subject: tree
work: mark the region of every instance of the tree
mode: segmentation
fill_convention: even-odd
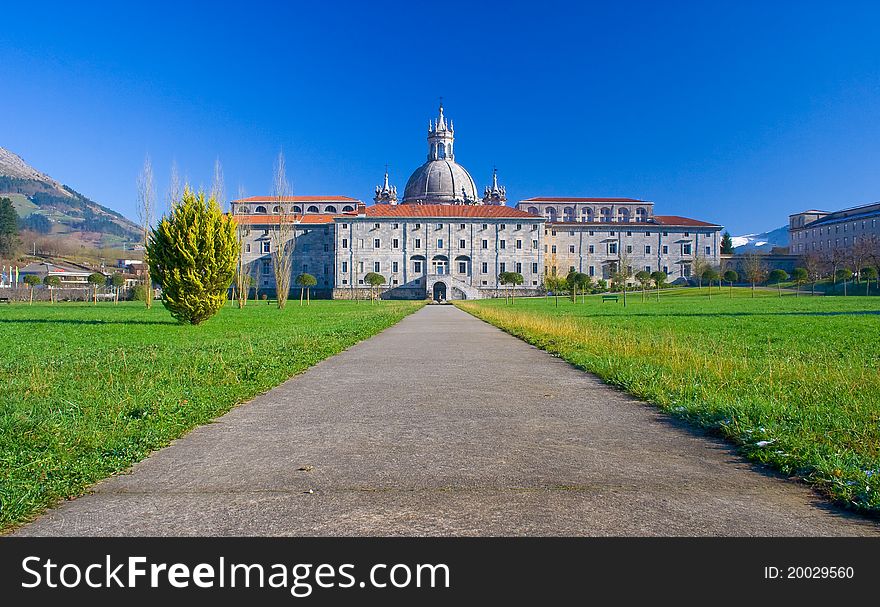
[[[795,281],[796,285],[796,298],[799,294],[800,285],[808,280],[809,276],[808,272],[805,268],[801,267],[796,267],[792,272],[791,278]]]
[[[499,276],[499,282],[504,285],[511,285],[510,298],[510,302],[513,303],[515,299],[515,286],[523,284],[523,277],[520,273],[514,272],[502,272]]]
[[[805,254],[802,259],[808,278],[811,282],[811,294],[815,296],[815,288],[816,282],[822,278],[823,274],[823,269],[824,263],[822,257],[816,252],[811,251]]]
[[[646,294],[647,288],[651,280],[651,273],[643,270],[636,273],[635,276],[636,280],[638,280],[641,285],[642,289],[642,301],[644,302],[646,298]]]
[[[297,277],[296,282],[301,288],[301,294],[300,305],[303,306],[303,291],[310,291],[310,287],[311,287],[317,284],[317,280],[313,275],[306,273],[302,273]],[[310,304],[310,294],[307,302]]]
[[[618,243],[620,250],[617,263],[613,273],[613,279],[617,284],[622,286],[623,292],[623,304],[625,308],[627,305],[627,283],[632,273],[629,255],[625,251],[622,247],[622,243]]]
[[[37,275],[28,274],[23,277],[23,281],[28,285],[29,288],[30,300],[29,302],[31,306],[33,302],[33,290],[35,286],[41,283],[40,279]]]
[[[169,188],[167,194],[167,209],[168,211],[172,210],[181,199],[181,180],[176,160],[173,159],[170,171],[169,184]]]
[[[150,157],[146,156],[143,168],[137,179],[137,215],[141,231],[142,243],[148,252],[150,237],[155,209],[155,200],[156,196],[153,178],[153,171]],[[152,279],[150,269],[149,253],[145,252],[145,272],[143,282],[146,288],[145,293],[145,305],[149,310],[152,306]]]
[[[660,290],[667,277],[666,273],[658,270],[651,273],[651,278],[655,284],[656,290],[657,300],[659,303],[660,297]]]
[[[843,295],[846,296],[847,294],[847,281],[851,279],[852,275],[852,271],[845,267],[838,269],[835,273],[836,279],[843,281]]]
[[[731,269],[728,270],[723,273],[723,279],[729,283],[730,291],[730,296],[732,299],[732,290],[733,284],[739,280],[739,276],[737,272]]]
[[[749,253],[744,256],[743,267],[746,276],[751,285],[753,299],[755,295],[755,285],[764,281],[766,274],[766,267],[763,259],[761,255],[754,253]]]
[[[571,269],[565,279],[566,285],[569,288],[570,296],[572,303],[576,303],[577,291],[581,283],[581,278],[582,274],[573,269]]]
[[[236,237],[234,221],[223,213],[213,197],[206,200],[204,192],[195,193],[186,186],[182,198],[151,232],[147,253],[151,274],[162,284],[164,305],[178,322],[196,325],[211,317],[224,305],[227,293],[233,278],[240,247]]]
[[[236,272],[234,282],[235,286],[234,288],[239,309],[243,309],[247,301],[249,289],[252,281],[251,269],[245,259],[243,250],[239,255],[236,267]],[[236,232],[238,240],[243,244],[246,233],[246,228],[242,222],[236,221]],[[244,191],[242,187],[239,187],[239,199],[244,199]]]
[[[54,289],[61,286],[61,279],[57,276],[47,275],[43,280],[44,284],[49,287],[50,295],[50,303],[54,303],[55,301]]]
[[[699,288],[702,288],[703,274],[711,267],[707,259],[698,253],[694,255],[691,267],[692,275],[697,277]]]
[[[110,282],[114,289],[115,299],[115,303],[119,304],[118,303],[119,299],[119,291],[125,284],[125,277],[120,273],[114,273],[111,277]]]
[[[96,306],[97,303],[97,294],[99,286],[106,284],[106,277],[102,273],[96,272],[91,274],[88,278],[88,282],[93,286],[93,301]]]
[[[776,284],[778,289],[779,296],[782,296],[781,289],[781,282],[782,282],[788,279],[788,274],[784,270],[776,268],[769,272],[768,281],[771,284]]]
[[[733,255],[735,251],[731,235],[726,230],[722,236],[721,242],[720,253],[723,255]]]
[[[822,257],[826,272],[831,275],[834,286],[838,278],[838,270],[843,262],[844,260],[844,253],[840,248],[836,247],[831,248],[829,247],[823,251]]]
[[[588,274],[584,273],[579,273],[579,278],[578,282],[581,289],[581,295],[582,293],[581,302],[585,304],[585,295],[587,290],[591,288],[592,282],[592,278]]]
[[[555,304],[558,308],[558,300],[559,292],[563,287],[564,281],[560,277],[554,276],[545,276],[544,280],[544,284],[546,289],[552,292],[555,298]]]
[[[20,244],[18,226],[18,216],[12,204],[11,199],[5,197],[0,199],[0,258],[5,257],[12,258],[16,256]]]
[[[370,289],[371,303],[375,301],[374,292],[379,288],[386,282],[386,278],[382,275],[378,273],[374,272],[369,272],[363,279],[370,285]]]
[[[720,278],[718,272],[712,267],[705,269],[701,276],[702,280],[706,281],[708,284],[708,296],[711,300],[711,293],[712,283],[716,281],[720,282]]]
[[[277,229],[270,231],[270,237],[272,250],[272,259],[275,278],[277,303],[279,309],[284,309],[290,292],[293,264],[293,252],[295,248],[295,228],[293,215],[284,212],[284,205],[290,193],[290,187],[286,177],[286,167],[283,151],[280,151],[274,168],[273,195],[275,206],[280,207]]]
[[[875,281],[875,286],[878,279],[878,273],[876,269],[872,267],[865,267],[860,271],[860,276],[866,280],[866,295],[869,295],[870,286],[871,280]]]

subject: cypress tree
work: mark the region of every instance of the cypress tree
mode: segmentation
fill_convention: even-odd
[[[177,321],[196,325],[213,316],[225,303],[226,295],[234,276],[240,249],[234,222],[231,217],[224,215],[214,197],[206,199],[204,192],[195,193],[187,187],[182,198],[151,232],[147,249],[151,277],[161,284],[163,304]]]

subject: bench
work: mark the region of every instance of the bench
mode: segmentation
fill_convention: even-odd
[[[0,303],[10,304],[8,303],[10,303],[10,299],[11,298],[3,296],[5,297],[0,297]]]
[[[602,295],[602,302],[611,301],[618,302],[619,300],[619,296],[615,294],[606,294]]]

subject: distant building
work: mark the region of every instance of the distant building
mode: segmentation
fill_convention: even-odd
[[[19,273],[22,281],[24,276],[31,275],[37,276],[42,281],[48,276],[57,276],[61,281],[62,287],[77,287],[88,286],[88,278],[94,271],[84,267],[71,264],[52,263],[41,261],[31,263],[21,268]]]
[[[541,294],[546,276],[566,275],[572,268],[598,279],[609,279],[624,262],[632,273],[662,271],[674,280],[687,280],[698,258],[716,266],[720,263],[720,225],[683,217],[654,214],[652,202],[626,198],[530,198],[508,207],[506,190],[493,169],[491,183],[479,197],[477,186],[468,171],[456,161],[453,123],[445,117],[441,105],[437,119],[428,123],[426,161],[410,175],[400,199],[386,169],[382,185],[376,187],[372,206],[344,196],[254,197],[231,201],[232,212],[243,231],[243,256],[257,289],[275,290],[272,236],[282,222],[290,226],[293,243],[293,274],[309,273],[317,277],[316,291],[335,298],[364,298],[370,287],[364,278],[372,271],[386,278],[383,297],[413,299],[467,299],[498,296],[505,287],[498,282],[501,272],[516,272],[523,275],[522,294]]]
[[[849,251],[861,243],[866,244],[880,242],[880,201],[833,212],[810,210],[789,216],[789,250],[791,254],[803,255],[811,252],[822,253],[834,250]]]

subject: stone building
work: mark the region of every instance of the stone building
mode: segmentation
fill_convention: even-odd
[[[789,252],[798,256],[813,252],[821,254],[834,250],[845,252],[850,251],[861,244],[876,247],[880,241],[880,201],[833,212],[810,210],[789,216]]]
[[[519,295],[542,294],[545,275],[564,275],[574,268],[597,279],[610,277],[622,261],[632,272],[664,270],[673,280],[689,278],[694,262],[700,258],[717,267],[719,260],[719,225],[681,217],[654,215],[652,202],[621,198],[530,198],[508,207],[506,189],[498,183],[497,170],[493,170],[492,182],[479,197],[476,184],[466,169],[456,161],[453,122],[447,120],[441,105],[437,119],[428,123],[426,161],[409,176],[401,200],[386,170],[382,185],[376,187],[372,205],[342,196],[270,198],[255,197],[232,201],[232,211],[241,226],[245,260],[251,269],[257,287],[271,292],[275,288],[272,264],[273,231],[284,225],[294,240],[294,275],[305,272],[316,276],[318,293],[336,298],[365,298],[370,289],[364,277],[372,271],[386,278],[382,297],[412,299],[467,299],[498,296],[508,289],[497,278],[503,271],[521,273],[524,283],[516,290]]]

